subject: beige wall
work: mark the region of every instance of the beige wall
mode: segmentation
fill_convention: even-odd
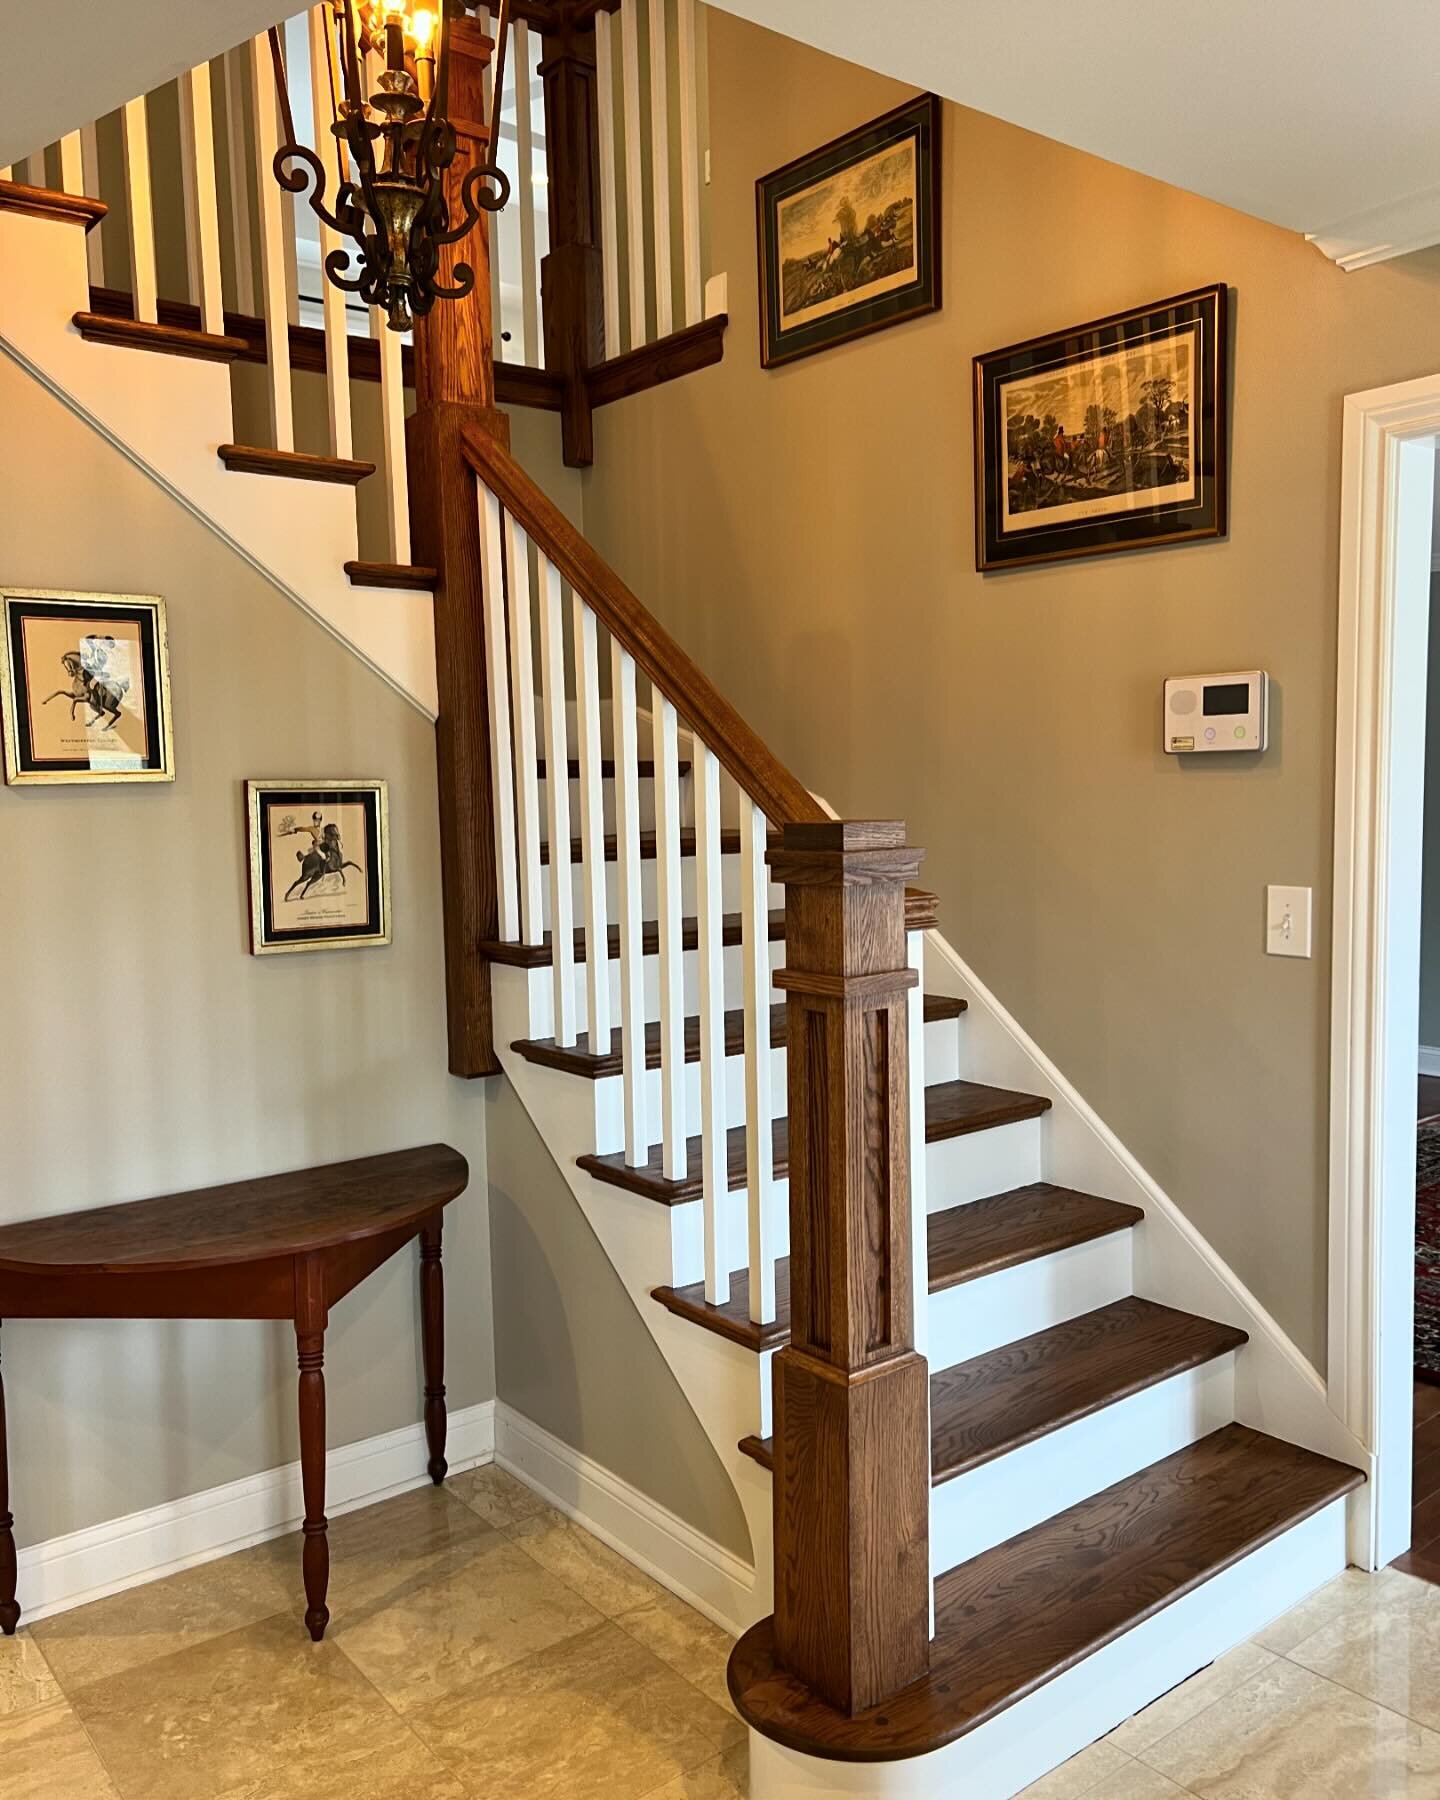
[[[1440,365],[1440,253],[1429,252],[1347,276],[1296,237],[982,116],[949,106],[944,115],[944,311],[768,374],[757,365],[754,179],[905,97],[897,85],[713,11],[709,14],[713,267],[729,271],[730,322],[723,365],[600,411],[584,503],[587,533],[797,773],[846,814],[903,816],[928,857],[921,877],[941,895],[941,928],[1311,1357],[1325,1358],[1325,1161],[1337,524],[1341,396]],[[973,354],[1219,279],[1235,296],[1231,531],[1227,541],[980,577],[974,571],[970,385]],[[1259,665],[1276,681],[1274,747],[1261,759],[1181,764],[1158,750],[1158,695],[1164,675]],[[1315,957],[1307,963],[1262,955],[1265,883],[1311,883],[1318,893]]]
[[[448,1211],[449,1402],[460,1409],[493,1395],[484,1091],[447,1075],[432,726],[11,361],[0,357],[0,415],[6,420],[4,582],[164,595],[169,612],[177,777],[174,786],[0,788],[0,1220],[54,1212],[442,1139],[470,1157],[473,1186]],[[30,1544],[280,1464],[296,1455],[293,1333],[273,1323],[12,1323],[3,1332],[17,1531]],[[248,952],[242,781],[246,776],[383,776],[390,782],[394,942],[389,948],[255,959]],[[329,1441],[337,1445],[401,1426],[420,1416],[415,1253],[405,1253],[336,1308],[328,1343]]]

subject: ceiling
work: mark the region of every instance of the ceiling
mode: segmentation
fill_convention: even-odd
[[[1321,250],[1352,267],[1440,240],[1440,6],[1428,0],[1210,0],[1201,6],[1117,5],[1115,0],[1030,0],[1022,8],[983,0],[713,0],[724,9],[896,78],[1317,239]]]

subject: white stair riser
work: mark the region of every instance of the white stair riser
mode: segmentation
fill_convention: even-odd
[[[672,1246],[670,1284],[680,1288],[704,1280],[703,1214],[699,1199],[669,1208]],[[731,1271],[748,1268],[748,1195],[744,1188],[730,1190],[724,1203],[730,1253],[728,1259]],[[789,1256],[788,1180],[782,1179],[773,1183],[776,1212],[776,1256]]]
[[[649,775],[642,775],[638,783],[639,813],[639,829],[644,832],[655,828],[655,782]],[[610,776],[602,780],[603,807],[606,834],[616,833],[615,781]],[[693,779],[685,775],[680,783],[680,818],[683,827],[694,823]],[[581,789],[579,780],[573,777],[568,783],[570,821],[572,838],[579,834],[581,813]],[[548,837],[548,805],[547,778],[541,778],[538,787],[542,839]]]
[[[549,966],[530,971],[530,1023],[526,1036],[545,1039],[553,1035],[553,974]],[[727,1009],[739,1009],[743,999],[741,945],[726,945],[722,951],[725,1004]],[[659,1019],[659,952],[643,956],[644,1008],[647,1022]],[[697,1016],[699,1005],[699,950],[682,951],[685,1016]],[[608,958],[612,1017],[617,1043],[619,1036],[620,1002],[620,959]],[[578,1032],[588,1031],[585,964],[576,963],[576,1007]],[[768,947],[771,970],[784,967],[784,940],[774,940]],[[773,1004],[783,997],[778,989],[772,989],[769,1001]]]
[[[741,908],[740,858],[734,854],[722,856],[722,901],[725,912],[735,912]],[[658,864],[656,858],[643,858],[640,865],[643,915],[648,919],[658,918]],[[684,916],[691,917],[697,914],[697,861],[692,855],[681,858],[681,909]],[[604,866],[607,919],[614,920],[619,916],[619,880],[618,861],[607,861]],[[584,919],[584,869],[581,863],[572,863],[570,869],[573,915],[578,922]],[[542,908],[544,925],[548,930],[552,919],[549,865],[542,868]],[[784,908],[784,891],[782,887],[771,883],[769,901],[772,910]]]
[[[927,1160],[926,1211],[932,1214],[1042,1179],[1042,1118],[1034,1118],[971,1132],[930,1145]]]
[[[936,1576],[1180,1450],[1232,1421],[1234,1409],[1234,1352],[1195,1369],[1185,1371],[935,1487],[931,1496],[931,1570]]]
[[[941,1370],[1132,1295],[1132,1232],[1122,1231],[929,1294],[927,1356],[932,1371]]]

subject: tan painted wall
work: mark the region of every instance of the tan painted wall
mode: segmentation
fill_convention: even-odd
[[[593,540],[798,774],[846,814],[902,816],[928,855],[922,878],[942,896],[942,929],[1312,1358],[1325,1358],[1325,1158],[1337,527],[1341,396],[1440,365],[1440,252],[1346,276],[1296,237],[982,116],[949,106],[944,114],[945,310],[770,374],[757,364],[754,178],[904,98],[897,85],[713,11],[709,14],[713,267],[729,271],[731,324],[722,366],[600,411],[584,513]],[[980,578],[974,570],[970,384],[973,354],[1218,279],[1235,294],[1232,527],[1228,541]],[[1276,680],[1275,745],[1263,759],[1183,766],[1158,750],[1158,693],[1164,675],[1260,665]],[[1263,887],[1268,882],[1313,883],[1319,900],[1315,955],[1309,963],[1263,956]]]

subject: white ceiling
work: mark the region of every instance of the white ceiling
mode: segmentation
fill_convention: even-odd
[[[247,39],[298,8],[295,0],[133,0],[103,5],[91,0],[0,0],[4,40],[3,106],[0,110],[0,167],[22,158],[205,60]]]
[[[1373,243],[1394,253],[1440,239],[1440,6],[1433,0],[1205,0],[1200,6],[1114,0],[887,0],[713,0],[725,9],[847,59],[1307,235],[1342,262],[1373,261],[1350,247]]]

